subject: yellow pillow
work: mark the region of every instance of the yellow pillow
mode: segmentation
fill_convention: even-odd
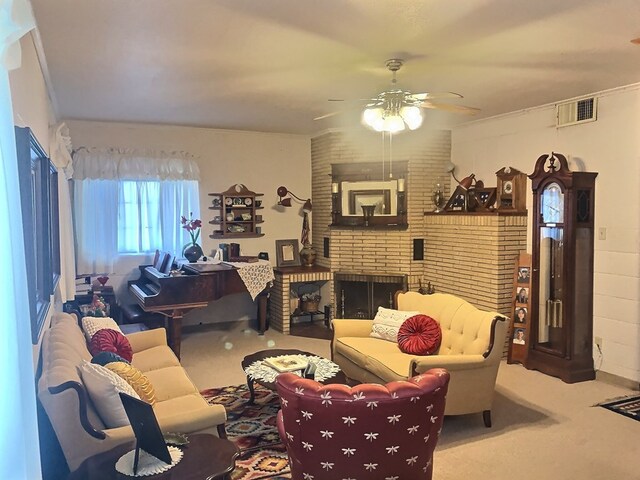
[[[152,405],[156,403],[155,391],[152,385],[148,379],[140,370],[133,366],[124,362],[110,362],[104,366],[116,374],[128,383],[140,397],[140,399]]]

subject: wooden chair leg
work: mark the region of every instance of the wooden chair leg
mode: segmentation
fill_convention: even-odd
[[[491,417],[491,412],[490,410],[487,410],[483,411],[483,417],[484,423],[487,428],[489,428],[492,426]]]

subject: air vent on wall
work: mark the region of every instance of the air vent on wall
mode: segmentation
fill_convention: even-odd
[[[560,104],[556,105],[557,123],[557,127],[572,125],[585,122],[596,121],[596,113],[597,101],[595,97],[591,97]]]

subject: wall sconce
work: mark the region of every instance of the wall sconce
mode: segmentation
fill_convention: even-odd
[[[277,190],[277,194],[279,197],[278,206],[290,207],[292,206],[291,199],[288,195],[304,203],[302,208],[303,212],[303,220],[301,236],[301,242],[303,246],[300,252],[300,260],[302,265],[306,267],[311,267],[314,265],[316,257],[316,251],[312,248],[309,237],[311,229],[309,223],[308,216],[312,211],[312,205],[310,197],[305,200],[299,197],[285,187],[280,185]]]
[[[310,198],[304,199],[299,197],[285,187],[280,185],[277,190],[277,194],[279,198],[277,205],[287,207],[292,207],[292,202],[290,197],[286,197],[289,195],[293,197],[299,201],[304,203],[302,208],[305,213],[310,213],[312,210],[312,204]]]

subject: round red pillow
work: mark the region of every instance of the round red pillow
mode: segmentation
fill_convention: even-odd
[[[89,345],[89,349],[92,355],[94,356],[103,351],[113,352],[123,358],[128,362],[132,361],[133,354],[131,345],[127,338],[121,333],[115,330],[109,329],[99,329],[92,337]]]
[[[441,330],[437,321],[426,315],[419,314],[411,317],[404,321],[399,329],[397,339],[400,350],[405,353],[416,355],[430,355],[437,351],[440,346],[442,338]]]

